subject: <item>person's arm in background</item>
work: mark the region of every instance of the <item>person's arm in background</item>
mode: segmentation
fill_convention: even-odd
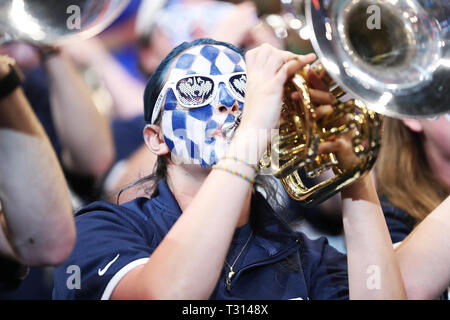
[[[371,175],[367,175],[342,191],[343,223],[346,241],[348,265],[350,296],[351,299],[402,299],[406,298],[403,281],[389,234]],[[372,283],[369,279],[374,278]]]
[[[367,173],[364,177],[358,180],[341,191],[343,225],[346,243],[350,299],[405,299],[406,295],[401,272],[396,256],[371,174]],[[351,158],[356,158],[351,150],[352,146],[351,139],[340,137],[333,141],[326,142],[319,144],[319,153],[326,153],[332,152],[336,154],[342,170],[353,166]]]
[[[110,123],[108,118],[99,112],[92,99],[89,89],[68,57],[63,52],[45,58],[43,63],[47,71],[49,81],[49,85],[52,116],[63,148],[62,159],[64,166],[72,172],[102,178],[114,161],[115,152]]]
[[[399,266],[375,187],[372,175],[369,173],[341,191],[343,224],[347,251],[349,286],[350,299],[402,299],[406,298],[403,281]],[[344,171],[354,167],[360,160],[353,154],[352,131],[346,134],[338,136],[335,140],[327,141],[319,144],[319,153],[335,153],[338,159],[340,169]],[[330,92],[320,76],[311,70],[308,73],[309,92],[312,101],[319,106],[316,110],[316,117],[321,117],[334,110],[331,106],[336,100]],[[375,282],[369,281],[372,276]]]
[[[142,82],[134,78],[114,57],[98,38],[92,38],[87,40],[79,42],[74,45],[65,46],[64,49],[76,63],[85,65],[93,69],[96,74],[105,85],[113,99],[113,109],[115,117],[124,119],[133,117],[143,113],[143,105],[142,98],[145,86]]]
[[[269,44],[277,48],[282,49],[284,45],[275,35],[271,28],[258,19],[256,4],[250,1],[245,1],[233,7],[227,15],[219,22],[215,28],[208,33],[204,34],[204,31],[199,33],[197,37],[208,37],[217,40],[228,42],[234,45],[244,47],[251,49],[265,43]]]
[[[401,270],[404,281],[408,299],[435,299],[439,297],[450,284],[450,195],[410,233],[407,238],[402,241],[395,251]]]
[[[61,263],[70,255],[75,239],[75,229],[71,204],[67,185],[57,158],[45,132],[30,106],[21,88],[16,88],[12,93],[0,99],[0,199],[1,203],[0,220],[0,254],[23,264],[31,266],[50,265],[57,265]],[[11,60],[4,56],[0,56],[0,80],[9,74]]]

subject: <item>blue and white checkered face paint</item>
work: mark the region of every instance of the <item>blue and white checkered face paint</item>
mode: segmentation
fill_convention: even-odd
[[[174,62],[174,66],[169,75],[167,82],[189,75],[208,75],[215,81],[216,89],[212,97],[208,97],[209,104],[200,107],[188,108],[181,106],[186,102],[177,100],[177,96],[172,88],[168,89],[164,103],[164,111],[162,117],[162,129],[165,141],[171,151],[173,160],[190,164],[198,164],[204,167],[212,166],[223,156],[230,142],[223,137],[221,129],[225,123],[234,122],[241,113],[243,106],[243,99],[236,98],[240,94],[245,95],[245,82],[240,78],[232,78],[234,86],[230,86],[227,82],[231,77],[225,76],[246,71],[245,62],[241,55],[226,47],[213,45],[201,45],[189,49],[181,54],[179,58]],[[205,83],[204,87],[210,88],[211,83]],[[182,95],[178,92],[179,99],[183,101]],[[191,84],[193,90],[197,83]],[[185,89],[185,93],[189,95],[189,90]]]

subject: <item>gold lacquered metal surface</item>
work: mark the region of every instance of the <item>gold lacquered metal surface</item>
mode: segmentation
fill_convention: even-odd
[[[284,102],[280,119],[279,136],[272,140],[270,147],[261,162],[262,167],[269,167],[274,175],[281,180],[283,186],[290,197],[307,205],[314,205],[327,199],[364,175],[371,169],[375,161],[380,145],[382,120],[380,115],[369,109],[360,101],[353,99],[343,102],[338,99],[345,94],[340,88],[331,84],[333,93],[337,99],[332,113],[320,119],[317,118],[308,90],[308,86],[303,72],[299,73],[285,85]],[[331,140],[342,134],[351,134],[352,150],[360,161],[353,168],[345,170],[340,169],[337,157],[333,153],[323,154],[318,154],[318,147],[319,143]],[[325,171],[331,169],[335,176],[308,188],[299,174],[299,169],[303,170],[308,178],[316,178]],[[292,92],[298,92],[299,98],[292,99]]]

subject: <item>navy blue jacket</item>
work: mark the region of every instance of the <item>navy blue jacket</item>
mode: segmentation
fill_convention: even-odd
[[[82,209],[76,216],[77,238],[75,248],[66,263],[55,270],[53,299],[108,299],[117,283],[127,272],[140,265],[147,262],[150,256],[179,217],[181,210],[166,183],[162,180],[159,184],[159,195],[153,199],[139,198],[120,206],[105,202],[96,202]],[[234,267],[236,273],[232,279],[231,286],[227,287],[224,281],[229,271],[225,264],[211,299],[348,299],[348,282],[346,257],[330,246],[325,238],[311,240],[301,233],[292,232],[283,234],[277,219],[269,220],[260,233],[256,231]],[[226,260],[232,263],[249,237],[252,228],[250,223],[236,229]],[[251,215],[274,216],[274,213],[261,194],[255,193],[252,198]],[[268,237],[264,232],[269,232],[280,237]]]

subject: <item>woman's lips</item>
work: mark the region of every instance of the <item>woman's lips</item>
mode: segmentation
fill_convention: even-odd
[[[207,135],[208,139],[208,141],[206,142],[210,143],[214,141],[222,140],[223,141],[229,142],[232,140],[227,138],[228,134],[225,137],[223,130],[223,125],[221,125],[215,129],[213,129],[209,132],[211,133]]]
[[[213,131],[212,137],[217,139],[218,138],[225,139],[225,136],[223,135],[222,128],[224,126],[220,125],[218,128]]]
[[[211,143],[212,141],[217,140],[222,140],[230,143],[234,135],[234,133],[239,123],[239,122],[234,121],[236,122],[227,122],[220,124],[217,128],[208,130],[207,133],[207,142]]]

